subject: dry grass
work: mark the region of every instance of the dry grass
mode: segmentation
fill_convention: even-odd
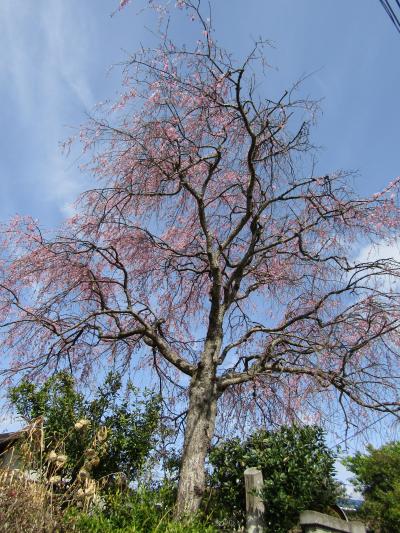
[[[67,510],[72,507],[87,511],[98,496],[100,484],[91,478],[91,469],[98,464],[104,443],[107,438],[107,432],[106,428],[100,428],[89,447],[85,450],[83,465],[74,481],[63,478],[63,467],[68,459],[63,452],[63,442],[57,443],[51,452],[44,456],[44,434],[43,421],[39,418],[30,425],[24,433],[24,437],[12,450],[14,457],[13,466],[0,468],[0,533],[42,533],[71,531],[71,527],[66,526],[63,519]],[[80,421],[72,427],[70,431],[80,431],[85,425]]]
[[[25,474],[15,470],[4,470],[0,472],[0,531],[10,533],[50,532],[61,531],[59,524],[61,515],[60,511],[52,501],[52,493],[48,491],[46,486],[41,483],[28,479]]]

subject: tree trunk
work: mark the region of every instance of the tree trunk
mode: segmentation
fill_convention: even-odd
[[[189,407],[186,424],[182,460],[178,490],[176,510],[177,516],[192,515],[198,510],[205,490],[205,460],[214,433],[218,399],[216,381],[212,371],[207,372],[202,369],[193,377],[189,394]]]

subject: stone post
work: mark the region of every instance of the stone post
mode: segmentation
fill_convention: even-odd
[[[263,485],[263,479],[262,472],[255,468],[249,468],[244,471],[246,498],[246,533],[262,533],[264,529],[264,504],[261,498],[255,492],[260,490]]]

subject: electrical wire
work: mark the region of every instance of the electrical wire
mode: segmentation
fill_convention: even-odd
[[[347,437],[333,445],[329,447],[331,449],[336,448],[342,444],[346,443],[346,445],[348,441],[361,434],[385,418],[391,413],[388,412],[383,415],[368,425],[358,430],[353,434],[351,436]]]
[[[379,0],[380,3],[385,10],[390,19],[398,32],[400,33],[400,21],[399,17],[395,12],[396,6],[392,6],[390,3],[390,0]],[[399,14],[400,16],[400,0],[394,0],[396,5],[399,10]]]

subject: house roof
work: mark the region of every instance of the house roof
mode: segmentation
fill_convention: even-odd
[[[0,434],[0,454],[4,452],[7,448],[11,446],[22,437],[25,432],[25,430],[22,430],[18,431]]]

